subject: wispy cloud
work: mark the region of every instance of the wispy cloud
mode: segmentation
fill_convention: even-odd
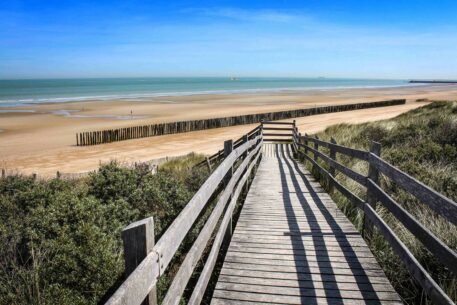
[[[305,20],[308,18],[306,16],[298,14],[294,12],[282,10],[260,9],[252,9],[250,10],[237,8],[227,7],[217,7],[213,8],[200,8],[188,9],[184,11],[190,11],[202,15],[210,17],[217,17],[230,19],[242,21],[259,22],[269,22],[286,23],[301,20]]]

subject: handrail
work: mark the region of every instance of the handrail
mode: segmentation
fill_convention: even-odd
[[[245,136],[250,137],[255,136],[261,133],[266,137],[277,136],[281,138],[269,138],[264,140],[266,141],[285,142],[289,142],[290,140],[281,137],[295,137],[295,133],[296,129],[295,120],[291,122],[282,122],[268,121],[264,121],[246,134],[238,139],[234,143],[235,148],[242,144]],[[219,150],[219,151],[212,155],[208,157],[204,160],[196,164],[194,167],[198,167],[206,165],[210,167],[216,163],[223,159],[223,150]],[[279,133],[264,133],[263,130],[288,131],[292,131],[292,133],[283,134]],[[263,125],[292,125],[292,127],[286,127],[282,128],[278,127],[266,127]]]
[[[224,150],[222,149],[207,158],[207,160],[203,160],[202,162],[196,164],[194,167],[197,167],[205,165],[209,160],[210,164],[214,163],[220,160],[223,156],[223,154]],[[254,137],[261,133],[260,132],[261,125],[257,126],[246,134],[248,138]],[[241,144],[242,144],[244,140],[244,136],[242,136],[234,142],[234,148],[236,148]]]
[[[242,144],[231,152],[214,171],[176,218],[160,239],[153,247],[149,254],[144,258],[105,304],[113,305],[116,304],[127,304],[131,305],[140,304],[155,287],[160,276],[163,275],[185,237],[198,217],[206,206],[208,201],[236,162],[240,157],[244,159],[237,172],[231,178],[227,184],[220,200],[225,201],[224,206],[235,185],[249,162],[253,157],[255,153],[259,152],[262,142],[262,135],[258,133],[254,137]],[[212,225],[205,226],[204,232],[203,230],[197,239],[197,246],[204,243],[207,237],[202,235],[211,231]],[[197,249],[192,247],[191,252],[199,257],[202,249]],[[211,214],[217,215],[220,211],[221,205],[218,204],[216,208]],[[185,263],[193,266],[195,262],[190,258],[191,261]],[[182,285],[176,284],[177,289],[180,290]],[[252,147],[253,149],[246,157],[246,154]],[[210,217],[213,222],[216,216]],[[175,304],[174,300],[169,304]]]
[[[367,184],[367,178],[361,174],[357,172],[356,172],[351,169],[332,159],[328,156],[321,152],[311,147],[307,147],[310,151],[319,155],[319,157],[328,163],[332,166],[337,170],[343,173],[350,178],[360,184],[364,186],[368,185]],[[299,143],[298,146],[302,147],[305,145]]]
[[[419,239],[433,254],[440,258],[440,259],[453,273],[457,275],[457,254],[450,249],[447,245],[440,240],[430,231],[419,222],[407,211],[402,207],[382,189],[369,178],[368,182],[373,188],[375,195],[379,201],[383,203],[386,208],[410,231],[416,231],[415,237]]]
[[[422,287],[435,304],[446,305],[454,305],[453,302],[433,279],[399,238],[395,234],[392,230],[370,205],[366,204],[365,207],[365,215],[375,224],[397,254],[403,261],[416,280]]]
[[[457,225],[457,204],[424,184],[395,167],[378,157],[370,153],[370,162],[384,174],[395,182],[404,189],[414,196],[419,200],[430,207],[430,208],[455,225]]]
[[[223,160],[179,214],[159,240],[142,260],[105,304],[111,305],[118,304],[141,304],[150,293],[154,290],[158,280],[164,273],[184,239],[211,197],[217,189],[221,182],[225,181],[225,186],[215,207],[212,211],[203,228],[185,258],[170,287],[170,292],[165,296],[164,304],[178,304],[183,291],[215,228],[222,213],[227,217],[229,209],[225,208],[234,191],[235,185],[239,184],[248,170],[251,171],[253,167],[253,160],[257,161],[260,155],[263,137],[258,126],[240,139],[244,142],[237,141],[238,145]],[[140,221],[130,225],[126,230],[139,225],[150,225],[149,223]],[[243,160],[233,175],[232,170],[239,158]],[[143,233],[142,238],[150,238]],[[226,180],[230,171],[230,180]]]
[[[303,136],[299,138],[318,144],[319,145],[330,149],[334,149],[336,152],[344,154],[350,157],[354,157],[361,160],[368,161],[369,156],[369,152],[357,149],[351,148],[336,144],[324,141],[307,136]]]
[[[260,151],[261,145],[259,145],[255,153],[255,158],[240,180],[235,191],[233,193],[218,232],[214,240],[212,248],[199,278],[188,303],[189,305],[196,304],[194,305],[200,304],[202,298],[209,281],[217,259],[218,254],[220,249],[226,232],[231,222],[231,216],[235,208],[236,203],[239,197],[244,184],[252,171],[260,156]]]
[[[232,177],[219,198],[216,205],[193,245],[186,255],[186,257],[181,265],[172,282],[162,303],[162,305],[174,305],[179,304],[180,299],[186,285],[192,274],[194,269],[198,262],[213,231],[217,224],[217,222],[224,210],[228,201],[232,195],[233,189],[254,155],[259,151],[260,147],[258,144],[256,149],[249,154],[238,168]]]
[[[452,224],[457,225],[457,204],[453,201],[420,182],[382,159],[376,153],[351,148],[325,141],[305,135],[301,136],[298,130],[294,130],[293,142],[297,154],[303,157],[312,164],[313,168],[326,178],[330,185],[335,187],[342,195],[346,197],[357,207],[363,211],[368,222],[364,225],[375,225],[404,263],[414,277],[434,303],[439,304],[455,305],[452,301],[421,265],[405,245],[395,234],[378,214],[374,206],[364,201],[350,191],[335,179],[334,172],[336,170],[367,188],[367,198],[373,197],[375,203],[380,202],[444,265],[457,277],[457,254],[416,219],[391,197],[375,182],[380,172],[393,181]],[[336,159],[337,153],[369,162],[371,172],[368,177],[356,172],[340,163]],[[330,155],[323,154],[318,147],[324,147],[329,149]],[[318,163],[319,158],[330,167],[328,171]],[[370,232],[369,228],[364,226],[364,231]],[[309,142],[314,143],[314,147],[309,146]],[[376,179],[372,179],[372,174]]]

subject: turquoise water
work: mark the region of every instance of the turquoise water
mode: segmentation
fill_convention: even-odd
[[[234,79],[228,78],[190,77],[188,78],[115,78],[81,79],[52,79],[30,80],[0,80],[0,106],[13,106],[31,103],[39,103],[60,102],[91,99],[136,98],[175,95],[181,95],[219,93],[255,92],[260,91],[295,90],[380,87],[408,86],[407,80],[338,79],[326,78],[238,78]]]

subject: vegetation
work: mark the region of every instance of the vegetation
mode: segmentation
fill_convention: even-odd
[[[121,231],[129,223],[150,216],[154,217],[156,239],[160,237],[208,176],[207,168],[192,169],[192,165],[202,160],[201,156],[191,155],[184,158],[171,161],[161,166],[159,172],[153,175],[149,167],[141,165],[133,169],[125,168],[114,162],[103,166],[89,177],[76,180],[61,180],[37,181],[30,177],[14,176],[0,179],[0,291],[0,304],[96,304],[105,298],[122,281],[123,261]],[[389,120],[356,125],[343,124],[330,127],[318,135],[325,140],[334,137],[340,145],[368,150],[372,140],[382,143],[382,158],[393,164],[453,200],[457,202],[457,103],[445,102],[436,102]],[[430,303],[386,241],[379,234],[375,234],[370,246],[396,289],[408,304],[426,304]],[[378,205],[378,212],[450,296],[457,301],[457,282],[450,272],[443,266],[382,206]],[[384,189],[451,248],[457,251],[457,229],[382,176],[380,184]],[[210,202],[209,207],[199,218],[184,242],[166,276],[161,278],[158,291],[161,298],[184,253],[190,246],[211,210],[214,202]],[[364,215],[335,190],[331,195],[346,214],[361,229]],[[363,174],[367,173],[367,163],[339,155],[338,161]],[[365,189],[338,173],[337,179],[360,197],[365,197]]]
[[[163,165],[157,174],[152,174],[149,166],[138,166],[133,169],[125,168],[114,162],[100,167],[99,171],[86,178],[75,180],[63,180],[37,181],[32,178],[18,175],[0,179],[0,262],[0,304],[97,304],[105,294],[122,280],[123,268],[122,242],[120,236],[122,229],[129,223],[150,216],[154,216],[155,232],[158,239],[208,176],[206,168],[192,169],[191,165],[201,161],[203,157],[196,155],[190,155],[182,159],[175,160]]]
[[[457,102],[435,102],[428,105],[408,112],[392,119],[356,125],[341,124],[330,127],[317,135],[322,139],[328,141],[332,136],[340,145],[368,150],[372,140],[382,143],[382,158],[451,199],[457,202]],[[407,304],[427,304],[431,303],[388,244],[380,234],[376,234],[371,242],[370,247],[396,289]],[[385,177],[381,177],[381,187],[452,249],[457,252],[457,228],[443,219]],[[382,206],[378,204],[377,211],[402,240],[420,262],[453,300],[457,301],[457,282],[450,272],[429,253],[417,239],[413,236]],[[339,206],[361,230],[363,221],[363,213],[359,211],[342,195],[335,191],[331,194]],[[337,161],[365,175],[368,170],[366,162],[339,155]],[[341,174],[337,174],[336,179],[361,198],[365,197],[366,189]],[[322,161],[321,165],[326,166]]]

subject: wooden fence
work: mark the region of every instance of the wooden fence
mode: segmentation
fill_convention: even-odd
[[[149,166],[153,174],[157,173],[160,165],[169,161],[176,160],[190,155],[194,153],[189,153],[189,154],[174,156],[168,156],[160,158],[150,159],[152,160],[134,162],[128,163],[124,162],[119,164],[121,167],[133,169],[139,166]],[[73,173],[65,172],[58,170],[55,175],[45,175],[34,173],[30,174],[34,179],[43,180],[48,180],[56,178],[66,180],[74,180],[83,178],[88,177],[91,173],[95,173],[97,171],[95,169],[90,171]],[[3,168],[1,170],[1,178],[6,178],[10,176],[19,176],[17,175],[27,176],[27,175],[18,170],[14,170]],[[102,164],[100,161],[100,167]]]
[[[119,304],[157,304],[156,291],[157,281],[164,273],[184,239],[202,211],[206,207],[209,200],[219,187],[220,183],[225,186],[219,195],[215,206],[206,222],[178,270],[166,294],[162,304],[179,304],[182,294],[214,232],[222,216],[221,221],[212,243],[212,247],[189,300],[189,304],[199,304],[204,294],[216,262],[221,247],[229,242],[232,232],[232,215],[241,192],[261,155],[262,137],[259,129],[251,135],[244,137],[245,141],[234,148],[233,141],[226,141],[224,147],[224,159],[205,182],[158,241],[154,244],[153,218],[148,218],[131,224],[123,230],[125,269],[127,278],[106,303],[110,305]]]
[[[370,108],[398,105],[406,103],[404,99],[397,99],[395,100],[390,100],[374,102],[348,104],[342,105],[335,105],[319,107],[284,111],[266,113],[242,115],[222,118],[207,119],[186,121],[163,123],[106,130],[81,132],[76,134],[76,146],[88,146],[140,138],[179,133],[231,126],[260,123],[262,121],[274,121],[327,113],[346,111]]]
[[[339,145],[334,140],[326,142],[319,139],[301,135],[294,123],[264,122],[235,142],[229,140],[224,143],[223,156],[210,176],[185,207],[156,244],[154,240],[153,219],[149,218],[131,224],[123,230],[124,254],[126,279],[106,303],[110,305],[119,304],[157,304],[156,287],[159,278],[163,275],[181,244],[198,217],[221,184],[224,186],[210,215],[174,277],[162,303],[167,305],[179,303],[187,284],[211,239],[214,236],[210,250],[188,302],[193,305],[200,304],[208,284],[220,250],[223,246],[228,244],[232,233],[232,214],[242,189],[261,156],[261,148],[263,141],[281,141],[291,143],[297,156],[304,158],[327,180],[331,189],[336,189],[358,208],[364,212],[365,218],[363,233],[366,239],[370,240],[373,229],[377,228],[405,264],[407,268],[435,304],[455,305],[394,232],[376,212],[376,205],[380,202],[387,209],[445,266],[457,276],[457,254],[416,219],[381,188],[378,180],[380,172],[421,201],[452,224],[457,225],[457,204],[416,180],[380,158],[380,145],[374,142],[370,151],[359,150]],[[367,188],[367,201],[362,199],[353,193],[335,179],[336,170]],[[368,176],[363,175],[338,162],[338,153],[368,162],[369,166]],[[277,139],[275,132],[284,133],[285,129],[292,132]],[[319,159],[327,163],[329,171],[319,164]],[[331,152],[327,155],[318,149],[323,146]]]
[[[255,136],[260,132],[265,142],[289,142],[292,137],[295,126],[295,120],[292,122],[270,122],[268,121],[264,122],[262,121],[260,125],[256,127],[238,139],[233,143],[235,148],[236,148],[247,140]],[[195,167],[206,165],[210,170],[218,164],[224,159],[224,149],[221,149],[201,162],[195,165]],[[280,127],[272,127],[269,125],[278,126]],[[263,132],[267,130],[267,133]]]
[[[329,142],[323,141],[317,137],[302,136],[294,126],[293,145],[298,156],[310,162],[315,170],[321,174],[326,180],[330,189],[335,189],[347,198],[353,204],[364,212],[364,221],[363,232],[366,239],[370,240],[374,227],[383,235],[394,251],[404,263],[411,274],[421,286],[435,304],[454,304],[451,300],[417,260],[406,246],[376,211],[376,205],[380,203],[408,230],[421,242],[428,251],[433,255],[457,277],[457,254],[422,224],[380,187],[378,179],[381,173],[439,215],[454,225],[457,225],[457,204],[380,158],[381,145],[373,141],[369,152],[338,145],[334,139]],[[338,162],[338,153],[368,162],[369,168],[367,177],[349,168]],[[366,202],[354,194],[335,179],[336,170],[366,188]],[[324,169],[318,162],[319,158],[328,165],[329,170]],[[329,152],[328,156],[318,149],[323,147],[327,148]]]

